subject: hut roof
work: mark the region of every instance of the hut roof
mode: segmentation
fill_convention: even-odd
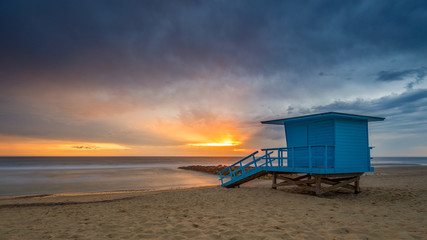
[[[386,118],[380,117],[369,116],[361,115],[351,114],[335,112],[325,112],[327,113],[323,113],[308,115],[295,117],[278,119],[273,120],[261,121],[262,124],[267,124],[282,125],[286,123],[287,122],[295,121],[310,120],[322,119],[327,118],[346,118],[363,120],[372,121],[382,121]]]

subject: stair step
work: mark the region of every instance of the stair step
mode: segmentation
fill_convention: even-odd
[[[243,178],[238,181],[234,182],[227,185],[227,183],[226,183],[223,185],[227,188],[231,188],[237,186],[238,186],[244,183],[252,180],[259,177],[266,175],[269,172],[263,171],[261,171],[256,173],[246,176],[248,177]]]

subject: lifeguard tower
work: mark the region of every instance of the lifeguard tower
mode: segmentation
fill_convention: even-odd
[[[281,186],[296,185],[313,191],[318,195],[343,187],[352,190],[356,193],[360,192],[359,184],[360,176],[365,172],[373,172],[375,168],[371,167],[371,162],[368,129],[368,122],[377,121],[382,121],[386,118],[332,112],[266,121],[260,122],[263,124],[284,125],[287,147],[262,149],[263,155],[257,158],[258,150],[220,172],[221,185],[228,188],[237,186],[268,173],[273,173],[272,189]],[[277,179],[284,180],[278,184]],[[328,185],[327,187],[322,187],[322,183]]]

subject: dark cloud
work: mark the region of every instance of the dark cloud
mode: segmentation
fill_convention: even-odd
[[[54,72],[73,74],[93,72],[98,77],[84,78],[75,77],[75,81],[115,82],[119,79],[128,83],[137,82],[171,82],[181,79],[198,78],[206,74],[230,72],[246,76],[256,74],[270,76],[285,71],[295,71],[300,74],[343,61],[348,58],[372,56],[397,51],[425,51],[426,32],[421,30],[427,21],[427,8],[423,1],[400,2],[362,1],[330,1],[326,3],[314,1],[217,1],[124,1],[49,1],[29,3],[25,1],[3,1],[0,14],[1,20],[0,30],[2,37],[0,41],[2,70],[10,74],[39,68]]]
[[[422,89],[412,90],[410,89],[400,94],[394,94],[379,98],[378,99],[368,100],[359,99],[354,101],[336,101],[330,104],[321,106],[315,106],[310,109],[310,113],[316,113],[333,111],[358,114],[385,117],[386,121],[377,126],[379,128],[379,132],[397,135],[416,134],[424,137],[427,132],[427,123],[425,120],[425,116],[427,116],[427,89]]]
[[[420,114],[424,114],[425,108],[427,101],[427,89],[418,89],[416,90],[408,90],[400,94],[394,94],[383,97],[377,99],[369,100],[360,99],[352,101],[336,101],[330,104],[325,105],[315,106],[310,109],[310,112],[327,112],[331,111],[352,112],[358,114],[383,114],[390,115],[403,114],[409,112],[417,112]]]
[[[76,149],[91,150],[98,149],[98,147],[89,145],[74,145],[70,147]]]
[[[292,90],[296,88],[311,89],[317,92],[330,89],[342,83],[337,79],[349,79],[353,82],[368,82],[372,79],[361,76],[344,76],[334,73],[336,65],[373,61],[403,53],[415,55],[414,60],[425,58],[427,48],[425,44],[426,34],[422,31],[427,21],[427,8],[422,1],[401,2],[361,1],[330,1],[326,3],[314,1],[184,1],[177,2],[173,1],[50,1],[28,3],[24,1],[1,1],[0,13],[0,41],[0,74],[2,85],[1,94],[15,96],[24,95],[22,89],[32,89],[24,96],[36,98],[48,91],[67,95],[69,91],[79,91],[92,94],[93,89],[108,92],[132,90],[141,92],[145,95],[144,102],[157,103],[166,101],[161,96],[172,93],[171,97],[186,98],[196,82],[218,82],[210,91],[220,98],[244,91],[252,91],[253,95],[280,100],[286,91],[289,97],[297,97],[302,93]]]
[[[413,69],[398,71],[380,71],[377,75],[377,79],[375,80],[387,82],[394,81],[399,81],[403,80],[408,77],[412,77],[416,79],[416,81],[420,81],[425,77],[427,76],[427,67],[420,67],[422,68]]]

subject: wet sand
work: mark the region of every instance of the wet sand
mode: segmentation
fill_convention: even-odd
[[[160,191],[128,191],[34,196],[0,197],[0,239],[310,239],[427,239],[427,167],[396,167],[394,168],[377,168],[375,173],[369,173],[361,178],[361,193],[356,195],[349,191],[344,190],[327,194],[320,198],[308,192],[304,192],[295,187],[283,187],[276,190],[271,189],[271,180],[255,180],[238,188],[226,189],[218,186]]]

